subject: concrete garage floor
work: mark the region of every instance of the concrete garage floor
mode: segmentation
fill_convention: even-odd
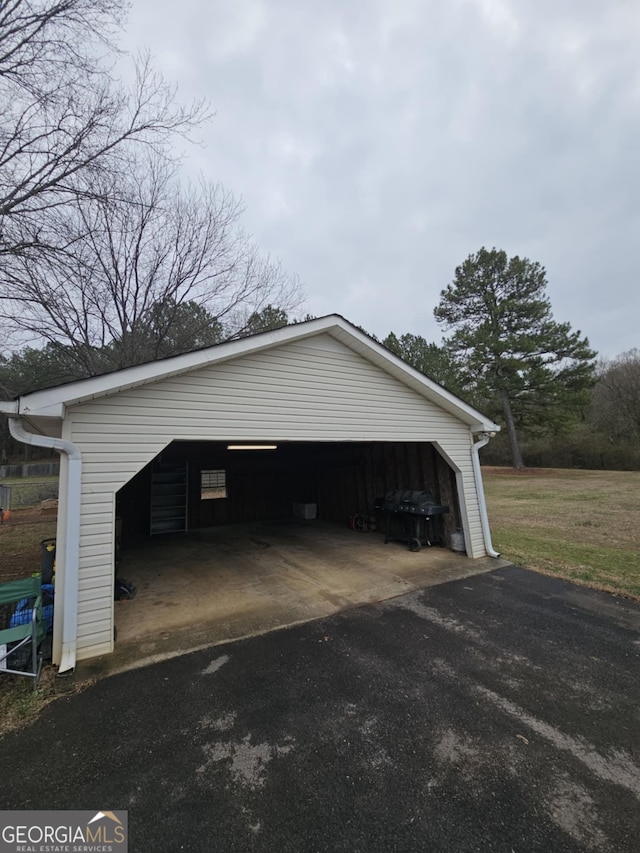
[[[138,592],[134,600],[115,602],[117,638],[114,654],[80,664],[84,673],[98,675],[121,671],[196,649],[324,617],[353,606],[385,600],[410,591],[485,572],[508,565],[506,561],[487,558],[472,560],[441,547],[425,547],[418,553],[410,552],[402,542],[385,543],[382,532],[357,533],[344,526],[314,520],[279,523],[256,523],[195,530],[183,536],[156,537],[124,552],[117,573],[135,585]]]

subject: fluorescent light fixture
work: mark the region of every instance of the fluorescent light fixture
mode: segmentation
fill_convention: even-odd
[[[247,444],[239,444],[237,445],[228,445],[226,450],[273,450],[277,449],[277,444],[257,444],[253,445]]]

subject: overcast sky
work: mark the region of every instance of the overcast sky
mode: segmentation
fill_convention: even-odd
[[[640,290],[637,271],[640,248],[640,2],[634,0],[230,0],[134,0],[126,37],[128,49],[149,48],[160,71],[178,85],[182,99],[205,95],[217,115],[201,134],[203,147],[189,152],[189,167],[223,183],[246,201],[244,224],[264,250],[280,258],[287,269],[299,275],[307,295],[306,310],[315,315],[338,313],[378,336],[410,332],[441,341],[432,311],[458,264],[484,245],[531,258],[546,267],[555,318],[581,330],[602,355],[611,356],[640,345]]]

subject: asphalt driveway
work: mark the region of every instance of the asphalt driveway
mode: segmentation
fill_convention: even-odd
[[[217,647],[105,679],[83,693],[59,700],[47,709],[37,724],[0,740],[0,808],[128,809],[132,851],[214,851],[335,852],[530,851],[637,851],[640,834],[640,605],[512,567],[412,593],[381,604],[354,609],[316,622]]]

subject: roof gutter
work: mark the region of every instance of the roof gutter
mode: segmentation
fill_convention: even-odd
[[[501,554],[493,549],[492,544],[483,484],[479,456],[479,452],[482,447],[486,446],[493,434],[486,432],[480,433],[480,440],[473,442],[472,449],[472,460],[477,492],[481,523],[486,551],[487,555],[494,558],[498,558]]]
[[[78,599],[79,557],[82,459],[80,449],[70,441],[43,435],[39,435],[26,431],[20,418],[9,416],[9,429],[13,438],[23,443],[54,450],[67,455],[68,463],[67,497],[65,511],[65,553],[62,626],[62,648],[58,674],[71,674],[75,668],[76,661]]]

